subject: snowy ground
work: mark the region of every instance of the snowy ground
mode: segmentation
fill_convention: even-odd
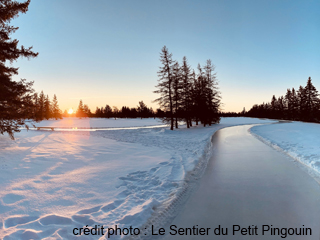
[[[116,119],[112,118],[108,119],[102,118],[81,118],[83,119],[72,117],[68,117],[70,118],[65,118],[57,120],[48,120],[42,121],[38,123],[34,123],[36,127],[45,127],[68,128],[76,129],[87,128],[109,128],[136,127],[155,126],[159,126],[164,124],[158,119],[149,118],[145,119],[135,118],[137,119],[122,119],[120,118]]]
[[[15,135],[16,140],[12,141],[6,136],[0,136],[0,238],[9,239],[99,239],[89,236],[75,237],[72,233],[72,229],[86,226],[102,225],[106,227],[130,227],[141,227],[158,207],[172,202],[186,184],[186,176],[194,171],[199,173],[205,166],[210,154],[210,137],[220,128],[242,124],[267,123],[272,121],[248,118],[223,118],[220,124],[204,128],[200,126],[189,129],[183,128],[171,132],[168,127],[109,130],[65,132],[55,131],[24,131]],[[91,127],[123,127],[153,125],[160,122],[153,119],[133,120],[73,119],[77,124],[58,125],[61,127],[84,127],[89,120]],[[40,126],[53,126],[55,121],[42,121]]]
[[[251,128],[251,132],[261,137],[263,141],[283,151],[295,159],[314,170],[319,177],[320,173],[320,124],[313,123],[293,122],[287,123],[275,124],[256,126]]]

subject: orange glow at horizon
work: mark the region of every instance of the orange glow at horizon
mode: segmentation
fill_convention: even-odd
[[[68,114],[73,114],[74,112],[72,108],[71,107],[68,111]]]

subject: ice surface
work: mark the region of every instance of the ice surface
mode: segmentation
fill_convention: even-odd
[[[112,227],[116,224],[120,227],[128,226],[138,227],[145,223],[158,206],[174,198],[184,184],[187,173],[199,166],[199,161],[208,150],[210,143],[210,138],[219,128],[242,124],[267,123],[272,121],[248,118],[223,118],[221,123],[205,128],[200,125],[187,130],[184,125],[179,130],[170,131],[167,127],[143,129],[126,129],[111,131],[101,131],[89,132],[29,131],[23,130],[15,136],[17,140],[11,141],[8,136],[0,136],[0,238],[9,239],[73,239],[72,229],[76,227],[91,226],[97,224]],[[121,120],[122,126],[138,126],[136,122],[141,121],[141,125],[163,123],[153,119]],[[110,126],[110,119],[99,119],[90,123],[90,127],[103,127]],[[85,126],[88,119],[76,120],[80,126]],[[42,121],[45,127],[50,122],[52,127],[55,121]],[[69,127],[64,124],[59,127]]]

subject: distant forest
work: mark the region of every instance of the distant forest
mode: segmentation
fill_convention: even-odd
[[[91,112],[88,106],[80,100],[77,111],[73,114],[69,114],[66,109],[63,114],[59,108],[57,99],[55,94],[51,102],[49,97],[42,92],[39,94],[35,93],[30,99],[31,103],[28,110],[32,119],[41,120],[53,118],[57,119],[63,117],[81,117],[112,118],[161,118],[167,123],[171,124],[171,117],[173,120],[173,127],[178,127],[174,125],[179,121],[184,121],[189,127],[192,126],[192,122],[200,122],[205,125],[215,123],[219,121],[220,117],[237,117],[241,116],[263,118],[304,121],[311,122],[320,122],[320,100],[318,92],[312,82],[311,76],[308,79],[305,87],[301,86],[296,91],[295,88],[288,89],[284,96],[277,97],[273,95],[270,102],[259,104],[255,104],[248,112],[244,109],[240,112],[221,112],[217,110],[220,103],[220,96],[216,85],[212,90],[214,98],[213,99],[215,108],[210,110],[210,103],[206,97],[200,94],[206,92],[205,81],[206,81],[205,72],[198,64],[198,72],[197,76],[193,70],[189,76],[192,81],[188,82],[188,91],[186,97],[183,89],[184,83],[182,78],[179,79],[178,86],[173,84],[172,93],[172,112],[170,112],[169,98],[167,98],[166,107],[156,109],[150,108],[141,100],[136,107],[130,108],[126,106],[119,108],[114,106],[110,107],[108,104],[103,107],[97,107],[95,112]],[[182,67],[187,63],[184,57]],[[211,62],[203,68],[207,69]],[[177,63],[173,64],[177,67]],[[166,95],[169,92],[165,91]],[[174,95],[178,93],[178,96]]]
[[[259,104],[261,105],[256,104],[246,113],[243,115],[250,117],[293,120],[312,122],[320,122],[320,100],[318,92],[315,87],[312,83],[311,77],[309,77],[307,81],[306,87],[300,86],[298,90],[293,89],[288,89],[285,95],[277,98],[273,94],[271,102],[265,103]]]
[[[161,111],[154,112],[153,108],[148,108],[146,104],[145,105],[143,101],[140,101],[138,106],[134,108],[130,108],[126,106],[122,106],[124,107],[120,108],[113,106],[113,108],[111,108],[108,104],[104,107],[99,108],[98,106],[93,114],[86,104],[83,104],[82,100],[81,99],[77,110],[75,114],[68,114],[67,110],[63,114],[64,117],[72,116],[81,117],[87,117],[110,118],[141,118],[158,117],[162,117],[164,113]]]

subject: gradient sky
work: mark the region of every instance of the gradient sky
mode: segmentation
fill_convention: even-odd
[[[190,65],[195,69],[198,63],[205,64],[207,59],[211,59],[216,68],[224,111],[241,111],[245,106],[248,111],[253,104],[270,101],[273,94],[277,96],[284,95],[287,88],[304,86],[310,75],[314,84],[320,91],[320,0],[314,0],[219,0],[199,0],[195,1],[179,0],[163,0],[159,1],[141,0],[120,0],[116,1],[100,0],[32,0],[27,13],[20,16],[11,23],[20,28],[12,37],[18,39],[25,47],[32,46],[40,54],[35,60],[20,59],[12,65],[20,67],[19,74],[14,79],[24,78],[35,82],[34,87],[37,92],[42,90],[52,98],[56,93],[61,109],[77,108],[80,99],[94,111],[97,106],[124,106],[134,107],[142,100],[154,109],[159,106],[151,101],[158,97],[154,92],[157,81],[157,72],[160,65],[159,54],[162,47],[166,45],[176,61],[181,62],[183,56],[187,57]]]

